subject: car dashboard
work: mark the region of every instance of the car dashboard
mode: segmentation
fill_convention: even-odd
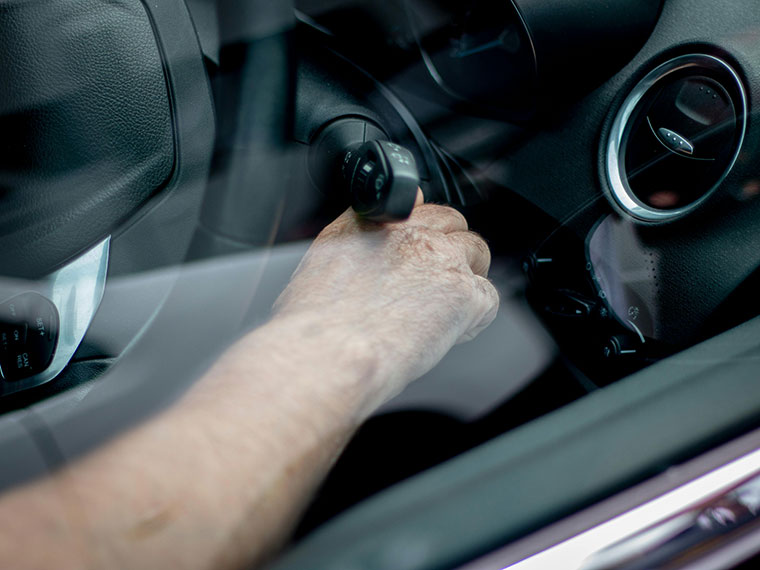
[[[759,448],[760,392],[757,386],[760,181],[760,130],[755,109],[760,90],[760,14],[754,1],[660,0],[466,0],[298,0],[294,3],[165,0],[158,4],[121,0],[119,11],[90,0],[94,24],[76,7],[62,5],[43,18],[31,3],[0,13],[0,23],[36,41],[2,44],[0,103],[0,201],[4,201],[0,294],[0,443],[9,465],[0,478],[3,488],[49,472],[172,403],[239,334],[263,323],[314,236],[351,203],[339,166],[348,150],[370,141],[389,141],[413,155],[425,201],[456,207],[489,243],[493,258],[490,278],[502,296],[498,318],[474,342],[455,347],[443,362],[385,405],[359,430],[301,520],[292,547],[273,568],[503,569]],[[760,467],[752,465],[734,484],[747,485]],[[41,62],[36,73],[23,73],[29,61]]]

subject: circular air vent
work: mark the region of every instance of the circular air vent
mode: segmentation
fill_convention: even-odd
[[[607,173],[612,199],[623,211],[639,220],[650,222],[667,221],[684,215],[698,206],[724,179],[736,161],[746,128],[746,94],[737,73],[724,61],[709,55],[696,54],[678,57],[658,66],[637,85],[623,103],[614,120],[607,147]]]

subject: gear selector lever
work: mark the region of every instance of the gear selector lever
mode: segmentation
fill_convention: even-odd
[[[414,157],[410,151],[399,145],[386,141],[370,141],[349,149],[344,156],[341,171],[352,207],[360,215],[373,221],[384,222],[400,221],[409,217],[414,206],[420,179]]]

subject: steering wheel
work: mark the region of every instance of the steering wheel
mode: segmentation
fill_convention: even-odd
[[[205,2],[166,0],[159,3],[87,0],[78,3],[12,2],[0,12],[0,73],[5,78],[0,87],[0,207],[1,332],[0,363],[4,400],[0,444],[7,461],[0,483],[4,487],[43,473],[75,457],[176,399],[228,343],[239,333],[267,256],[216,257],[220,254],[241,253],[267,244],[282,200],[277,193],[283,168],[276,156],[285,135],[291,74],[289,30],[293,22],[292,2],[218,2],[219,21]]]

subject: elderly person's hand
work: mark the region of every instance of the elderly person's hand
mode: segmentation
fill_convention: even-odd
[[[364,348],[374,353],[382,385],[376,387],[380,399],[386,399],[434,366],[455,343],[471,339],[492,322],[498,309],[498,294],[486,277],[490,266],[490,251],[482,238],[470,231],[463,215],[449,207],[422,203],[422,195],[419,191],[418,203],[409,219],[401,223],[379,224],[360,219],[352,210],[348,210],[321,232],[297,270],[291,282],[276,304],[276,315],[319,314],[320,332],[328,337],[331,329],[336,340],[351,337],[353,348],[358,340],[367,343]]]
[[[206,570],[248,568],[269,558],[286,539],[318,485],[359,423],[387,398],[434,365],[456,341],[473,337],[494,318],[499,301],[495,290],[485,277],[491,260],[484,240],[467,230],[465,219],[452,208],[420,204],[405,223],[380,225],[368,223],[347,211],[319,235],[280,300],[270,322],[239,339],[179,402],[157,416],[51,475],[0,496],[0,568],[174,568]]]

